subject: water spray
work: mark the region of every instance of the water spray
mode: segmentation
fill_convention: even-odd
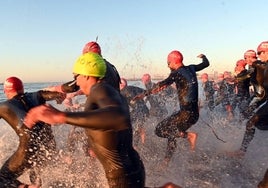
[[[204,122],[202,123],[205,123],[212,131],[216,138],[224,143],[225,143],[227,142],[218,137],[217,133],[216,132],[213,127],[200,117],[199,119],[202,121]]]

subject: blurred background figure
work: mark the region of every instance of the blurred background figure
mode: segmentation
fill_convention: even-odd
[[[227,119],[229,120],[233,120],[234,116],[234,112],[233,111],[235,107],[235,85],[234,78],[232,78],[232,76],[230,72],[226,71],[223,74],[223,79],[222,81],[218,83],[217,97],[216,101],[216,105],[217,105],[221,104],[227,114]]]
[[[250,99],[250,75],[248,70],[246,69],[244,64],[242,62],[240,65],[238,62],[235,68],[235,78],[236,86],[235,90],[236,94],[235,101],[236,105],[234,105],[238,107],[238,109],[241,116],[242,114],[242,118],[240,115],[240,120],[246,118],[245,109],[247,109],[249,105]],[[239,62],[244,61],[245,63],[245,60],[241,59],[243,60],[239,60]]]
[[[145,122],[149,116],[149,110],[144,100],[139,100],[133,101],[132,99],[137,95],[144,92],[145,90],[136,86],[132,86],[128,85],[127,81],[125,78],[121,78],[120,88],[120,92],[126,99],[130,109],[131,123],[132,121],[133,131],[133,144],[136,150],[137,149],[138,149],[140,143],[143,144],[145,143],[145,130],[144,126]]]
[[[164,99],[165,95],[168,96],[168,92],[171,92],[169,91],[165,92],[163,92],[156,94],[148,96],[144,99],[146,101],[144,102],[149,102],[150,108],[149,107],[149,112],[151,117],[153,116],[157,118],[158,120],[159,121],[163,119],[168,113],[167,107],[166,107]],[[146,89],[146,90],[151,89],[154,85],[155,87],[155,83],[152,82],[150,74],[147,73],[143,75],[141,80],[144,85]]]
[[[203,73],[201,76],[202,86],[205,97],[205,104],[209,109],[211,111],[215,108],[214,99],[215,88],[215,84],[214,81],[209,80],[208,74],[207,73]]]
[[[244,59],[248,67],[247,69],[249,70],[253,68],[252,66],[253,62],[257,61],[257,55],[255,51],[253,50],[247,50],[244,54]]]

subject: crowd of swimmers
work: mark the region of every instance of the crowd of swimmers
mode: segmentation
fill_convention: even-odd
[[[23,82],[18,78],[14,76],[7,78],[4,83],[4,92],[8,99],[0,104],[0,115],[13,129],[19,137],[19,146],[15,152],[3,165],[0,171],[0,187],[17,188],[37,188],[43,186],[40,177],[42,169],[51,162],[64,162],[67,157],[63,156],[59,159],[56,143],[51,126],[68,124],[73,126],[69,136],[69,147],[72,153],[75,149],[75,141],[83,137],[85,154],[97,158],[103,167],[109,188],[144,188],[146,181],[146,173],[143,162],[137,148],[147,140],[144,125],[149,117],[154,117],[158,120],[154,133],[159,137],[167,139],[167,144],[163,164],[167,166],[176,150],[178,138],[184,138],[189,142],[190,150],[195,150],[198,133],[189,130],[199,119],[200,107],[207,107],[211,112],[220,104],[226,112],[228,121],[234,119],[234,109],[238,109],[242,120],[246,120],[246,130],[240,148],[235,151],[226,152],[228,156],[243,157],[254,137],[255,129],[268,130],[268,105],[267,101],[268,83],[268,40],[259,44],[257,51],[251,50],[246,51],[243,59],[238,60],[234,67],[234,74],[228,71],[218,75],[218,79],[212,78],[206,73],[199,74],[199,71],[203,71],[211,64],[205,54],[199,54],[197,58],[202,59],[200,63],[184,65],[183,60],[183,54],[177,50],[171,51],[167,57],[167,65],[170,70],[169,76],[164,80],[154,83],[148,73],[142,76],[141,81],[144,87],[129,85],[127,79],[121,77],[115,66],[102,57],[101,48],[97,42],[90,42],[85,45],[80,56],[74,64],[72,72],[74,79],[64,84],[43,89],[32,93],[24,92]],[[30,185],[17,180],[26,170],[30,170]],[[59,103],[66,105],[66,110],[59,110],[45,101],[55,100]],[[85,95],[86,99],[84,104],[73,103],[73,98],[78,95]],[[199,76],[201,81],[205,100],[204,104],[200,105]],[[267,171],[257,187],[263,188],[268,186]],[[169,182],[159,188],[179,188],[182,186]],[[168,100],[173,101],[174,109],[170,112],[166,104]],[[79,134],[75,131],[78,127],[82,130]]]

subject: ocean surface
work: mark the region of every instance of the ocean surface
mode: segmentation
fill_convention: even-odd
[[[234,158],[225,156],[224,151],[233,151],[239,148],[244,134],[245,128],[246,120],[239,122],[239,116],[237,111],[235,117],[232,121],[226,120],[226,115],[219,105],[212,113],[206,107],[200,108],[200,117],[198,122],[189,129],[198,133],[197,147],[195,152],[190,151],[188,143],[185,139],[178,138],[178,147],[168,167],[164,168],[161,164],[166,148],[166,139],[160,138],[155,135],[154,130],[158,120],[154,117],[148,118],[144,126],[146,130],[146,135],[145,144],[140,146],[138,150],[143,160],[146,170],[146,186],[153,187],[159,186],[167,182],[173,182],[185,188],[256,188],[258,183],[262,178],[266,169],[268,168],[268,142],[267,131],[261,131],[257,129],[253,140],[250,145],[246,154],[243,158]],[[97,159],[92,159],[84,155],[82,149],[82,143],[77,142],[76,150],[73,154],[74,159],[72,164],[58,164],[45,168],[42,174],[43,188],[56,188],[60,187],[71,188],[106,188],[107,184],[105,176],[102,168]],[[8,159],[16,149],[18,144],[18,139],[16,134],[4,120],[0,119],[0,166]],[[52,127],[57,141],[57,146],[60,151],[66,151],[67,137],[72,126],[64,124]],[[25,92],[32,92],[59,83],[25,83]],[[176,108],[176,101],[166,101],[166,106],[170,115]],[[0,101],[6,100],[3,91],[3,85],[0,85]],[[64,110],[65,107],[54,102],[49,102],[60,110]],[[74,99],[78,103],[83,103],[85,99],[82,95]],[[29,182],[28,176],[27,172],[19,178],[24,181]],[[216,133],[225,143],[217,139],[209,126],[213,128]],[[142,86],[139,81],[129,82],[129,85]],[[202,92],[200,92],[200,99],[202,100]]]

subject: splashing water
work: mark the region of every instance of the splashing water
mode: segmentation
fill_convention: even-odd
[[[255,137],[251,143],[246,154],[243,158],[237,159],[224,156],[221,152],[228,151],[232,151],[238,149],[241,143],[245,129],[246,120],[239,123],[238,118],[231,121],[226,120],[225,115],[218,106],[213,113],[205,108],[200,109],[200,120],[189,129],[198,133],[197,147],[195,152],[190,151],[190,147],[185,139],[178,138],[178,147],[172,159],[167,168],[160,166],[166,150],[167,139],[156,137],[154,130],[157,123],[156,118],[152,117],[148,119],[145,125],[146,131],[146,137],[145,144],[140,146],[138,150],[143,160],[146,170],[146,186],[159,186],[169,181],[173,182],[185,188],[254,188],[262,178],[264,173],[268,166],[268,148],[267,143],[268,141],[267,132],[256,129]],[[73,154],[73,163],[69,164],[54,164],[44,169],[42,174],[43,188],[63,187],[70,188],[91,188],[89,187],[103,188],[107,187],[107,184],[104,172],[98,160],[85,156],[82,150],[82,144],[80,143]],[[0,119],[0,162],[2,166],[5,161],[17,149],[18,139],[14,132],[4,120]],[[52,127],[57,141],[57,146],[59,150],[65,150],[68,134],[71,128],[71,125],[61,125]],[[218,136],[226,142],[225,144],[216,138],[206,123],[213,127]],[[29,182],[27,173],[19,178],[25,182]],[[169,113],[173,113],[173,103],[168,103]],[[60,109],[64,109],[62,105],[51,104]]]

